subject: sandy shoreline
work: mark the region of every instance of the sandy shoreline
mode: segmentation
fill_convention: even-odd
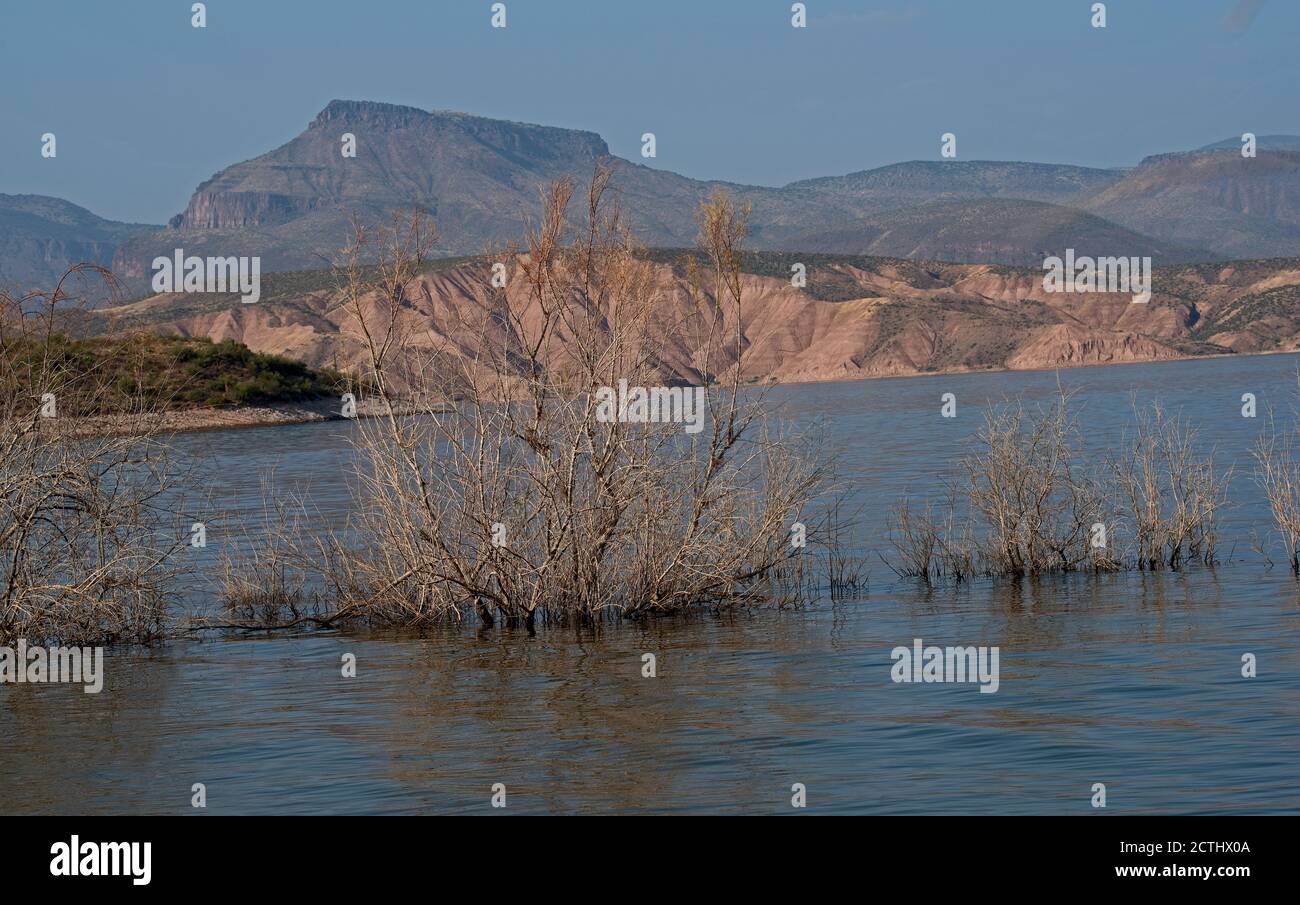
[[[252,427],[275,426],[344,420],[341,400],[331,397],[323,399],[258,406],[243,406],[235,408],[196,408],[144,414],[103,415],[72,419],[73,425],[69,433],[74,436],[95,437],[146,434],[154,435]],[[381,414],[380,408],[373,400],[362,400],[356,404],[356,418],[368,418]]]
[[[341,399],[332,398],[262,406],[246,406],[228,409],[202,408],[172,411],[149,415],[148,433],[174,433],[311,423],[343,420]],[[1120,367],[1126,365],[1156,364],[1241,357],[1298,354],[1296,350],[1270,350],[1265,352],[1183,356],[1161,359],[1060,365],[1048,368],[1005,369],[957,369],[941,371],[857,377],[832,377],[809,380],[764,382],[744,385],[750,387],[791,386],[836,383],[854,383],[915,377],[1003,373],[1029,373],[1046,371]],[[75,434],[86,436],[106,436],[138,433],[142,431],[139,415],[110,415],[79,419]],[[357,403],[357,418],[371,418],[383,413],[381,405],[375,399],[363,399]]]

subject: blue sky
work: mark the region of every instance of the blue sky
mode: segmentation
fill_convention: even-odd
[[[957,133],[959,158],[1035,160],[1103,166],[1128,165],[1151,153],[1193,147],[1242,133],[1300,133],[1300,4],[1292,0],[1110,0],[1107,29],[1091,28],[1090,0],[807,0],[809,28],[791,29],[789,0],[507,0],[508,28],[490,28],[490,0],[208,0],[208,28],[190,27],[190,0],[16,0],[0,4],[0,192],[59,195],[112,219],[159,223],[181,210],[197,184],[229,164],[263,153],[295,136],[331,98],[379,100],[597,131],[620,156],[637,157],[642,132],[657,133],[657,166],[691,176],[775,185],[812,176],[840,174],[902,160],[938,158],[941,133]],[[1248,28],[1232,30],[1225,22],[1235,7],[1258,8]],[[58,158],[40,157],[40,134],[58,135]]]

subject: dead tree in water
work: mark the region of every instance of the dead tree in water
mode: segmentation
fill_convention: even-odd
[[[974,439],[976,449],[961,460],[962,477],[936,515],[932,507],[901,506],[891,519],[891,537],[899,564],[895,571],[929,580],[945,575],[960,579],[975,574],[1016,577],[1085,570],[1108,571],[1129,567],[1142,570],[1177,568],[1194,559],[1213,564],[1216,557],[1218,516],[1225,503],[1230,474],[1219,474],[1213,452],[1198,452],[1196,434],[1179,418],[1167,416],[1158,405],[1147,411],[1134,410],[1134,426],[1104,463],[1083,450],[1078,428],[1068,413],[1069,397],[1064,393],[1055,403],[1031,415],[1017,403],[990,410]]]
[[[532,623],[537,617],[589,620],[610,614],[630,616],[776,599],[775,575],[804,551],[791,543],[791,524],[804,517],[813,545],[823,536],[816,506],[829,484],[828,462],[815,440],[775,419],[761,391],[745,389],[740,253],[748,214],[719,193],[700,207],[701,249],[708,267],[691,267],[690,305],[665,304],[654,266],[640,255],[619,209],[608,199],[609,171],[599,168],[580,194],[569,179],[552,184],[521,254],[502,254],[484,269],[474,304],[449,312],[428,292],[421,273],[434,232],[419,215],[377,232],[360,233],[341,271],[345,305],[380,416],[357,424],[358,516],[348,533],[367,542],[354,556],[339,548],[353,607],[367,618],[406,624],[440,618]],[[684,421],[629,417],[633,407],[603,405],[625,387],[644,388]],[[666,363],[674,344],[689,348],[689,373]],[[376,259],[377,280],[366,280],[361,262]]]
[[[1291,570],[1300,575],[1300,464],[1295,457],[1295,431],[1279,431],[1271,417],[1259,437],[1253,450],[1256,467],[1256,478],[1266,496],[1275,525],[1281,537]]]
[[[84,277],[102,278],[112,286],[112,275],[99,266],[79,265],[66,272],[51,291],[15,296],[0,291],[0,644],[22,637],[34,644],[148,640],[164,633],[167,623],[167,595],[178,570],[177,557],[188,541],[190,524],[179,516],[177,491],[182,475],[177,456],[159,433],[161,400],[127,392],[59,330],[75,300],[67,286]],[[85,418],[110,409],[117,413],[112,436],[88,430]],[[130,343],[121,343],[116,354],[130,355]]]

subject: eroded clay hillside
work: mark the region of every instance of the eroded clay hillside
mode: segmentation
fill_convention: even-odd
[[[747,257],[740,322],[743,339],[743,375],[747,380],[808,381],[980,369],[1027,369],[1155,360],[1217,353],[1285,351],[1300,349],[1300,259],[1281,259],[1156,268],[1152,301],[1136,305],[1126,293],[1046,293],[1040,270],[989,265],[934,264],[898,259],[764,253]],[[361,359],[355,320],[338,295],[327,272],[272,275],[261,303],[243,306],[234,296],[161,295],[98,312],[87,328],[95,332],[148,331],[244,342],[255,351],[286,355],[316,366],[349,367]],[[486,345],[507,349],[519,339],[506,318],[497,317],[503,301],[489,289],[489,266],[484,260],[443,261],[422,275],[418,291],[403,312],[403,326],[413,342],[472,357]],[[662,330],[661,367],[666,379],[701,380],[698,363],[713,305],[712,297],[689,292],[683,252],[653,252],[655,317]],[[527,314],[526,290],[516,270],[505,291],[513,306]],[[795,289],[786,275],[796,256],[808,265],[808,286]],[[727,330],[735,322],[727,311]]]

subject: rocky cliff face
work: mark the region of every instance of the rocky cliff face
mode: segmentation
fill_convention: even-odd
[[[752,381],[809,381],[966,370],[1045,368],[1156,360],[1213,353],[1295,350],[1300,333],[1300,259],[1158,268],[1151,303],[1135,305],[1126,294],[1045,292],[1041,270],[825,256],[810,267],[808,289],[794,289],[787,279],[751,272],[744,277],[741,328],[744,349],[743,376]],[[322,281],[319,287],[284,292],[269,284],[267,301],[248,306],[217,297],[160,296],[104,312],[103,329],[144,329],[244,342],[255,350],[288,355],[315,365],[350,365],[362,360],[349,315]],[[449,354],[473,356],[481,345],[502,348],[518,342],[504,316],[468,345],[458,331],[464,312],[493,306],[487,262],[475,262],[428,273],[405,316],[410,335]],[[698,382],[696,337],[709,334],[683,326],[707,318],[710,303],[687,292],[680,267],[668,262],[656,265],[656,322],[680,326],[663,336],[661,360],[665,378]],[[750,260],[750,270],[781,269],[760,255]],[[512,284],[507,289],[518,304],[526,298],[524,285]]]
[[[174,229],[217,230],[262,226],[279,225],[309,213],[321,203],[319,199],[299,197],[268,192],[217,192],[199,191],[192,197],[185,211],[170,220],[168,226]]]

